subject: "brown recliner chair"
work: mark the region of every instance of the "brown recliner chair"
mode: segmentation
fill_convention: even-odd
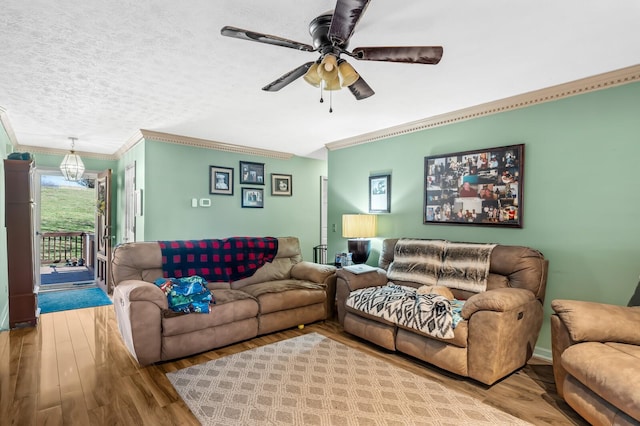
[[[551,317],[553,364],[554,375],[558,394],[579,414],[590,423],[596,425],[640,425],[640,307],[628,307],[591,302],[567,300],[553,300],[551,306],[555,312]]]

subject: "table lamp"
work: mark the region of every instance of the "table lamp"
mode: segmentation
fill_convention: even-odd
[[[377,215],[359,214],[344,214],[342,217],[342,234],[343,238],[348,238],[348,252],[352,253],[352,261],[356,264],[361,264],[366,262],[370,253],[370,238],[376,235]]]

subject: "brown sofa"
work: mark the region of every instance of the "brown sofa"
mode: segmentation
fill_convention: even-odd
[[[402,352],[459,375],[469,377],[489,385],[525,365],[532,355],[541,327],[543,316],[543,300],[545,292],[548,264],[542,254],[535,250],[520,246],[497,245],[491,253],[486,292],[476,293],[455,289],[451,290],[456,299],[466,300],[461,312],[462,319],[455,329],[453,339],[443,339],[369,315],[346,305],[346,300],[352,291],[366,287],[386,285],[389,281],[387,274],[389,266],[394,259],[394,250],[398,239],[384,239],[378,268],[375,272],[355,274],[343,269],[338,270],[336,289],[338,319],[346,331],[390,350]],[[394,284],[417,287],[421,284],[394,280]]]
[[[593,425],[640,425],[640,332],[638,328],[640,321],[640,307],[626,307],[592,302],[565,300],[553,300],[551,305],[555,313],[551,316],[553,365],[555,380],[558,394],[579,414]]]
[[[253,276],[229,283],[211,283],[207,285],[216,300],[209,314],[198,313],[176,314],[168,309],[167,297],[153,282],[162,276],[162,263],[161,250],[157,242],[140,242],[123,244],[115,248],[112,260],[112,274],[115,286],[113,296],[113,301],[120,333],[129,351],[141,365],[183,357],[276,331],[325,319],[332,314],[335,295],[335,267],[302,261],[298,237],[278,238],[278,250],[273,262],[265,264],[257,270]]]

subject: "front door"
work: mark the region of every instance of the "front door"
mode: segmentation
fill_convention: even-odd
[[[95,186],[96,190],[96,219],[95,223],[96,265],[95,269],[96,275],[96,284],[108,294],[112,294],[112,285],[110,277],[111,250],[112,242],[111,211],[111,170],[109,169],[98,174]]]

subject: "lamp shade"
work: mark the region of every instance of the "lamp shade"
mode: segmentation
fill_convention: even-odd
[[[346,214],[342,216],[342,234],[343,238],[370,238],[376,236],[377,219],[377,215],[357,214]]]
[[[303,77],[306,82],[315,87],[319,87],[320,84],[322,80],[319,74],[318,73],[318,63],[315,63],[311,65],[311,66]]]
[[[325,84],[324,89],[328,91],[332,91],[339,90],[341,89],[340,80],[337,74],[336,73],[335,78],[331,79],[333,80],[325,81]]]
[[[355,70],[347,61],[341,60],[338,67],[339,74],[342,80],[342,87],[346,87],[350,86],[358,80],[359,74]]]
[[[337,60],[335,56],[328,53],[322,60],[320,66],[317,67],[317,72],[320,77],[327,82],[333,81],[336,78],[338,78],[338,73]]]
[[[79,155],[75,154],[72,150],[72,153],[66,154],[60,166],[61,171],[66,180],[71,181],[76,181],[80,180],[84,172],[85,168],[82,160]]]

